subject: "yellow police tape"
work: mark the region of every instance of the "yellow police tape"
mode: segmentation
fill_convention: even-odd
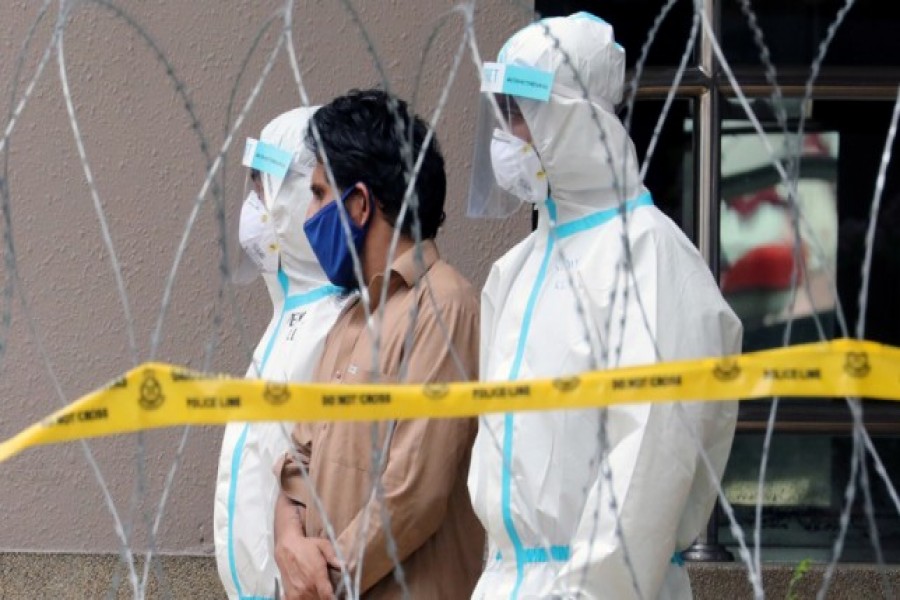
[[[495,412],[605,407],[630,403],[681,401],[685,400],[716,401],[773,397],[861,397],[900,401],[900,349],[870,342],[843,339],[720,358],[665,363],[580,374],[564,378],[509,382],[412,385],[348,385],[265,382],[204,374],[165,364],[149,363],[139,366],[101,390],[91,393],[35,424],[0,445],[0,463],[31,446],[186,424],[222,424],[232,421],[328,421],[463,417]]]

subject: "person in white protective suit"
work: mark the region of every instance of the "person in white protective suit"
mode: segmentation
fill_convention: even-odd
[[[246,376],[277,381],[308,381],[321,355],[325,339],[346,298],[342,289],[330,284],[312,250],[302,228],[311,196],[309,185],[316,158],[303,143],[306,127],[316,108],[304,106],[280,115],[263,129],[260,140],[248,140],[244,155],[244,165],[253,168],[254,186],[242,208],[239,238],[245,254],[236,279],[247,280],[261,272],[274,306],[274,314],[254,354]],[[274,557],[273,509],[280,487],[271,467],[289,448],[292,423],[230,423],[225,429],[219,462],[214,507],[214,536],[219,576],[230,598],[259,600],[274,597],[277,568]],[[269,387],[270,402],[286,401],[285,390],[276,385]]]
[[[651,195],[641,184],[633,143],[613,111],[623,94],[625,58],[609,24],[588,13],[546,19],[520,30],[503,46],[496,63],[485,63],[481,85],[488,117],[479,126],[485,142],[476,148],[469,214],[500,217],[524,201],[537,206],[538,228],[493,265],[482,294],[481,379],[490,381],[556,377],[569,388],[577,385],[576,374],[591,370],[737,353],[741,350],[742,325],[724,301],[705,262],[680,229],[653,205]],[[690,582],[679,557],[705,527],[716,497],[711,477],[720,477],[731,449],[737,410],[736,403],[672,403],[621,405],[608,409],[496,414],[481,419],[468,481],[473,504],[489,536],[487,562],[473,598],[691,598]],[[709,473],[700,451],[708,457],[714,473]]]

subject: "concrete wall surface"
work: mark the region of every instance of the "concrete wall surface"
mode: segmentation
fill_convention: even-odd
[[[283,0],[93,0],[75,3],[63,38],[69,85],[84,146],[121,269],[131,317],[127,320],[66,110],[57,53],[53,51],[10,137],[7,170],[14,249],[18,276],[12,297],[0,296],[0,314],[9,317],[10,327],[0,326],[0,439],[4,439],[151,357],[151,340],[158,321],[165,284],[208,165],[198,136],[214,156],[224,143],[230,96],[234,93],[232,120],[246,102],[281,32],[280,20],[264,32],[239,81],[239,71],[264,23],[284,7]],[[29,450],[0,467],[0,551],[116,553],[118,545],[108,503],[78,443]],[[235,291],[236,307],[220,291],[221,249],[214,200],[208,194],[186,245],[155,359],[241,375],[272,311],[262,282]],[[461,16],[453,15],[432,39],[432,32],[455,0],[395,0],[353,3],[394,91],[408,99],[416,93],[416,111],[430,117],[437,104],[463,32]],[[437,129],[449,170],[448,219],[437,241],[445,256],[480,286],[492,261],[530,230],[528,214],[501,224],[469,221],[464,216],[477,108],[477,72],[466,54]],[[310,101],[320,104],[353,87],[368,87],[382,82],[375,62],[344,2],[296,0],[293,38]],[[134,522],[133,547],[146,548],[146,511],[151,521],[182,432],[173,429],[88,442],[125,528]],[[211,552],[212,494],[221,429],[199,427],[190,432],[159,533],[161,551],[200,554]],[[4,0],[0,9],[0,133],[11,110],[20,103],[52,37],[60,3]],[[285,51],[280,53],[225,158],[224,203],[231,266],[236,265],[238,215],[245,191],[245,171],[239,163],[245,137],[257,135],[267,120],[301,103]],[[495,56],[503,39],[530,18],[513,0],[480,0],[474,28],[483,57]],[[192,123],[179,90],[185,91],[198,124]],[[135,459],[140,443],[147,461],[141,466]]]
[[[80,600],[108,597],[114,577],[123,573],[115,555],[0,553],[0,598],[7,600],[50,598]],[[225,595],[219,583],[214,560],[209,557],[175,556],[162,556],[158,562],[165,583],[163,595],[156,576],[150,576],[147,598],[169,597],[196,600],[224,599]],[[751,599],[753,594],[744,568],[736,564],[688,565],[696,600],[738,600]],[[841,565],[836,570],[826,598],[830,600],[873,600],[895,596],[884,592],[877,567],[873,565]],[[794,565],[767,564],[763,566],[765,597],[775,599],[785,599]],[[816,564],[794,588],[796,600],[814,599],[821,585],[825,567]],[[885,569],[885,576],[893,591],[900,590],[900,567],[892,566]],[[123,582],[114,597],[123,600],[133,597],[128,584]]]

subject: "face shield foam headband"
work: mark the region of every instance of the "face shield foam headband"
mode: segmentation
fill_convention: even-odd
[[[485,63],[482,73],[482,96],[478,119],[472,177],[469,194],[468,216],[479,218],[503,218],[513,213],[525,202],[536,204],[545,202],[549,189],[547,177],[538,155],[533,146],[512,134],[509,125],[509,111],[503,111],[503,98],[518,98],[543,102],[549,101],[555,73],[519,65],[496,63]]]

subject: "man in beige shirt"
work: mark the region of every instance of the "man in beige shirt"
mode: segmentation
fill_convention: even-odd
[[[441,259],[433,239],[442,221],[446,183],[443,160],[435,139],[428,145],[416,184],[418,225],[410,208],[402,222],[397,221],[407,185],[401,144],[411,142],[412,161],[423,151],[426,124],[408,113],[405,103],[377,90],[353,91],[319,110],[313,119],[318,133],[308,132],[307,143],[319,157],[312,179],[313,200],[304,229],[319,260],[332,282],[348,289],[360,287],[360,294],[348,303],[329,335],[313,380],[346,383],[446,382],[477,378],[479,305],[476,291],[455,269]],[[297,424],[293,433],[296,452],[276,467],[283,482],[275,517],[276,557],[286,598],[330,598],[346,592],[347,583],[364,598],[400,598],[406,590],[413,599],[469,598],[482,567],[484,533],[471,507],[466,485],[470,453],[477,427],[474,420],[405,420],[393,423],[331,423]],[[359,254],[363,287],[357,284],[350,246]],[[388,250],[396,228],[401,230],[394,258],[388,267]],[[321,157],[326,156],[338,189],[330,186]],[[422,244],[416,248],[413,226],[420,226]],[[347,223],[340,223],[341,202],[346,210]],[[373,318],[368,328],[366,302]],[[404,133],[397,135],[397,117]],[[336,543],[329,541],[329,524]],[[347,224],[353,236],[344,236]]]

